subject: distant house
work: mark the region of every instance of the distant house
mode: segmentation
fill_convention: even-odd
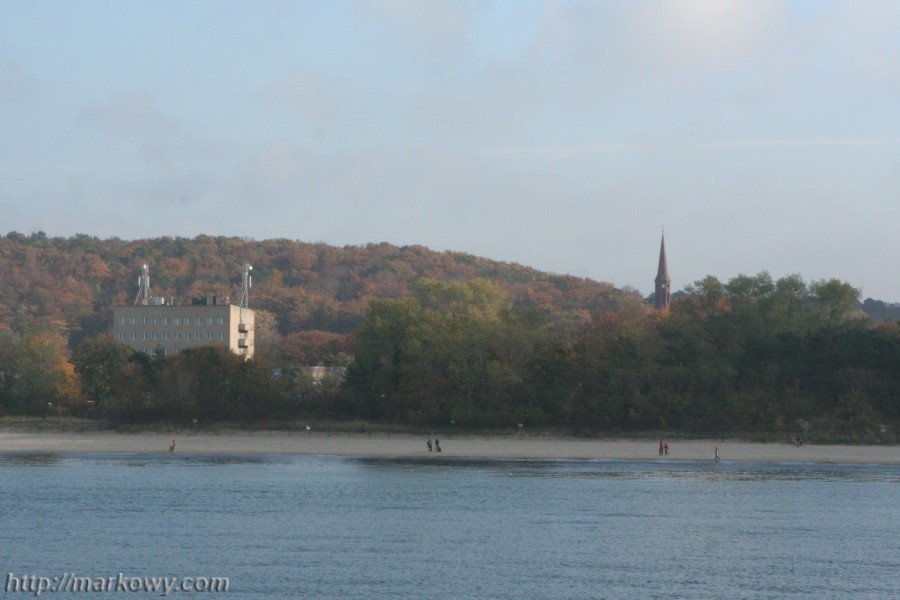
[[[320,386],[327,381],[337,383],[342,383],[346,376],[346,367],[339,366],[337,367],[313,366],[302,366],[301,370],[311,376],[314,385]]]
[[[346,376],[347,367],[304,366],[289,366],[284,368],[275,368],[272,372],[272,377],[276,379],[286,375],[301,373],[308,375],[315,386],[320,386],[327,381],[339,384],[343,382]]]

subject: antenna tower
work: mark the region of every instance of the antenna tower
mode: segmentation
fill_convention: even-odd
[[[149,268],[147,264],[143,264],[141,272],[138,281],[138,285],[139,289],[134,304],[137,305],[148,305],[150,301],[151,296],[149,272]]]
[[[249,290],[252,285],[252,275],[251,277],[252,266],[245,263],[242,278],[242,293],[240,305],[241,308],[249,308]]]

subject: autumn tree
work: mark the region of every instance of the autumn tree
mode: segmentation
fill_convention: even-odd
[[[0,333],[3,338],[3,347],[0,351],[0,409],[8,413],[44,414],[55,411],[60,406],[77,402],[80,397],[79,383],[73,364],[69,362],[65,336],[49,328],[33,329],[21,336],[10,332]]]

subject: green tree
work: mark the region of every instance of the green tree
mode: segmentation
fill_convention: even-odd
[[[80,378],[83,392],[86,398],[94,403],[98,408],[102,408],[108,400],[121,390],[122,379],[121,375],[133,352],[129,347],[114,341],[102,338],[90,338],[79,344],[73,352],[72,359],[76,372]]]
[[[829,322],[833,323],[851,316],[851,312],[859,300],[861,292],[848,283],[835,279],[814,282],[811,286],[810,290],[814,301],[823,312]]]

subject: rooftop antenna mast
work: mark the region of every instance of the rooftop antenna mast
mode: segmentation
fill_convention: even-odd
[[[138,279],[138,285],[139,289],[134,304],[137,305],[147,305],[150,303],[151,293],[150,287],[149,268],[147,264],[143,264],[141,274]]]
[[[245,263],[244,266],[242,278],[242,294],[240,304],[240,308],[249,308],[249,290],[252,285],[252,279],[251,272],[253,267],[249,264]]]

